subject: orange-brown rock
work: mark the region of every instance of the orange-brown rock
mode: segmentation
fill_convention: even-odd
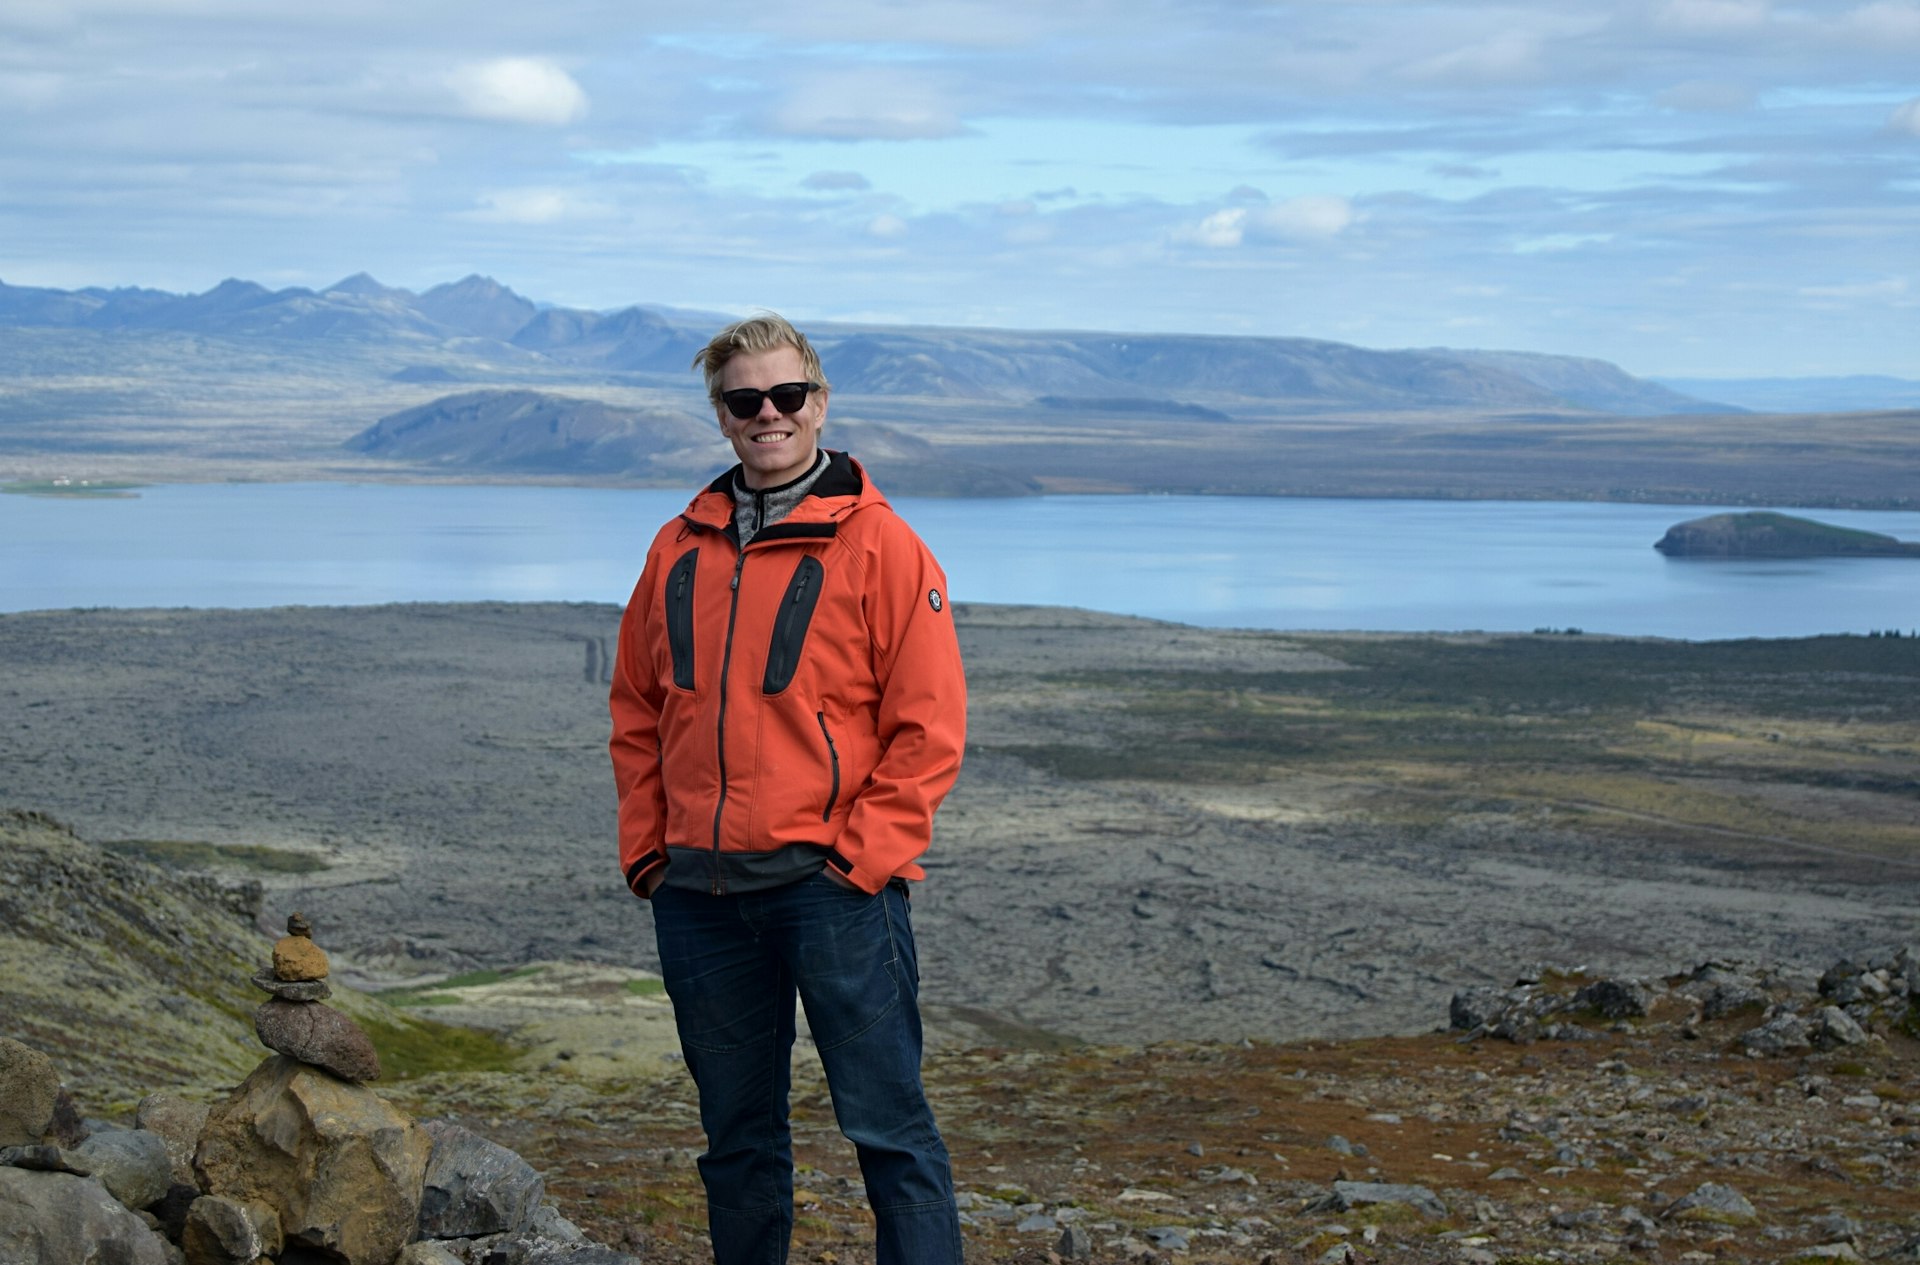
[[[290,935],[277,940],[273,948],[273,973],[275,978],[286,981],[323,981],[329,973],[328,955],[309,938]]]
[[[276,1214],[289,1252],[296,1247],[344,1265],[388,1265],[415,1236],[431,1141],[416,1123],[370,1091],[284,1056],[265,1060],[224,1102],[215,1106],[202,1133],[194,1164],[204,1191],[233,1200],[264,1204]]]

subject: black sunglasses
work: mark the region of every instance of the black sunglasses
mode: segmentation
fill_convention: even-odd
[[[821,384],[809,381],[778,384],[766,390],[744,388],[722,392],[720,398],[731,415],[740,420],[748,420],[758,415],[764,400],[771,399],[776,409],[782,414],[790,415],[803,408],[810,394],[823,389]]]

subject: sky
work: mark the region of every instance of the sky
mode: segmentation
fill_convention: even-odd
[[[1643,376],[1920,375],[1920,0],[1587,0],[1500,4],[1437,0],[1244,3],[1228,0],[816,0],[809,5],[495,0],[0,0],[0,282],[205,290],[228,276],[319,288],[359,271],[416,290],[481,272],[538,302],[603,310],[644,302],[735,313],[765,307],[805,320],[1316,337],[1380,348],[1439,346],[1512,349],[1601,357]]]

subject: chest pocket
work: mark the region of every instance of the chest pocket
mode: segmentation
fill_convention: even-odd
[[[695,673],[693,640],[693,608],[694,584],[698,555],[697,549],[683,554],[670,569],[665,586],[665,612],[667,633],[672,663],[673,684],[678,688],[690,691],[695,687]]]
[[[800,560],[782,598],[779,612],[776,617],[762,685],[763,693],[769,695],[781,693],[790,685],[798,669],[805,640],[824,580],[824,567],[816,557],[808,554]]]

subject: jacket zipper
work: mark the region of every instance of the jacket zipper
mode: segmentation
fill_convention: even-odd
[[[836,747],[828,728],[824,711],[816,712],[818,722],[830,756],[831,773],[830,792],[826,807],[822,814],[822,822],[829,822],[837,800],[840,783],[840,766]]]
[[[737,555],[730,583],[730,598],[729,615],[718,687],[717,756],[719,787],[712,829],[713,874],[710,894],[721,895],[726,891],[721,869],[721,823],[727,796],[727,781],[725,746],[725,726],[728,682],[731,665],[731,651],[737,615],[738,595],[745,554],[743,549]]]

